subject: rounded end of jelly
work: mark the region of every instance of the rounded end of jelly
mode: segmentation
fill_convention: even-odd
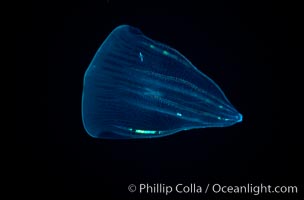
[[[236,117],[236,122],[242,122],[243,120],[243,115],[239,113]]]

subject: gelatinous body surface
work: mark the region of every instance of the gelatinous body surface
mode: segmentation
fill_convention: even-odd
[[[84,80],[82,102],[82,116],[85,129],[89,135],[96,138],[119,139],[144,138],[163,137],[184,130],[212,127],[226,127],[242,121],[242,115],[233,107],[217,84],[200,71],[178,51],[168,46],[147,37],[137,28],[126,25],[121,25],[113,30],[100,47],[85,73]]]

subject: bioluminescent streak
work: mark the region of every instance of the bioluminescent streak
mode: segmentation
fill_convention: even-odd
[[[141,52],[140,51],[139,56],[142,63],[143,61],[143,56]]]
[[[148,38],[137,28],[127,25],[121,25],[114,29],[99,48],[85,73],[84,78],[82,102],[82,116],[84,127],[89,135],[96,138],[115,139],[150,138],[166,136],[184,130],[213,127],[226,127],[242,121],[242,115],[233,107],[217,84],[198,69],[178,51],[166,45]]]

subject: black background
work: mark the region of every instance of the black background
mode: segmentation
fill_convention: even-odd
[[[21,162],[23,178],[19,185],[29,185],[28,179],[35,183],[27,192],[47,191],[45,194],[97,194],[99,199],[111,199],[118,198],[129,199],[166,198],[163,194],[147,194],[129,193],[127,189],[129,184],[150,183],[161,183],[169,185],[195,183],[202,186],[215,183],[226,185],[266,184],[275,185],[301,185],[298,148],[300,144],[287,132],[282,132],[284,117],[281,113],[284,104],[280,97],[280,78],[274,65],[276,47],[286,45],[283,39],[285,18],[270,3],[256,4],[226,1],[182,1],[178,2],[136,1],[110,1],[31,2],[30,17],[24,19],[24,27],[17,36],[23,47],[29,47],[19,60],[30,65],[20,71],[19,85],[28,83],[28,90],[19,90],[17,95],[24,97],[20,107],[25,119],[23,124],[17,127],[18,132],[34,125],[30,134],[21,134],[19,145],[29,147],[29,151],[23,150]],[[92,139],[84,130],[81,119],[81,104],[82,86],[84,73],[98,48],[111,31],[120,24],[128,24],[139,28],[148,37],[172,46],[183,54],[198,68],[216,82],[239,112],[243,114],[243,122],[230,127],[201,129],[181,132],[168,137],[149,140],[112,140]],[[204,199],[208,195],[202,194],[175,195],[174,199]],[[235,195],[213,195],[208,198],[231,198]],[[34,79],[24,78],[22,72],[33,74]],[[39,108],[37,114],[29,104]],[[23,113],[34,113],[35,119]],[[284,197],[294,197],[290,193]]]

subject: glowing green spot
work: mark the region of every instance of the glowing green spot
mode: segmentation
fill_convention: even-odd
[[[221,120],[222,118],[221,117],[217,117],[217,119]]]
[[[127,130],[131,131],[134,129],[130,128]]]
[[[169,54],[165,49],[163,52],[164,55],[169,55]]]
[[[135,133],[146,134],[154,134],[158,131],[150,130],[141,130],[137,129],[136,131],[135,129]]]
[[[150,48],[154,49],[152,48],[156,47],[154,45],[150,45]]]
[[[217,106],[222,109],[224,107],[221,105]]]

